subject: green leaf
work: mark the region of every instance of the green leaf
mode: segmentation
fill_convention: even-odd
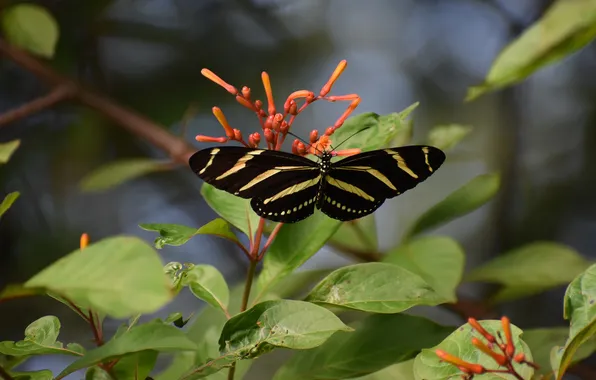
[[[306,298],[306,301],[328,305],[335,305],[358,310],[377,313],[398,313],[417,305],[436,305],[449,301],[433,290],[430,285],[419,276],[397,265],[376,262],[347,266],[336,270],[320,282],[310,293]]]
[[[321,307],[307,302],[291,300],[264,301],[247,310],[233,317],[225,323],[219,341],[221,356],[210,360],[189,372],[182,379],[193,379],[202,378],[229,366],[234,362],[239,360],[255,358],[276,348],[305,349],[313,348],[322,344],[337,331],[352,331],[352,329],[342,323],[340,319],[331,312]]]
[[[228,320],[224,326],[219,340],[220,350],[225,353],[234,353],[238,356],[254,358],[271,350],[276,347],[280,347],[300,350],[319,346],[337,331],[353,331],[348,326],[344,325],[338,317],[327,309],[307,302],[292,300],[275,300],[260,303]]]
[[[198,298],[203,300],[215,308],[227,313],[227,308],[229,300],[229,289],[224,277],[215,267],[205,264],[200,265],[196,265],[186,271],[182,283],[184,286],[188,286],[192,293]]]
[[[467,95],[466,100],[472,100],[487,92],[496,90],[519,82],[543,67],[559,60],[582,48],[596,37],[596,3],[592,0],[558,0],[546,11],[542,17],[502,51],[494,62],[482,85],[470,88]]]
[[[212,359],[220,356],[218,341],[222,330],[227,320],[223,313],[218,309],[209,307],[203,309],[189,325],[187,331],[188,338],[197,343],[198,347],[196,351],[192,352],[181,352],[176,354],[170,366],[154,377],[157,380],[180,380],[186,372],[196,371],[196,375],[189,375],[188,379],[193,378],[201,378],[207,376],[209,380],[227,380],[227,371],[217,372],[213,367],[221,365],[225,365],[225,360],[221,360],[216,363],[210,363]],[[229,309],[231,314],[237,314],[240,309],[241,301],[244,289],[244,283],[233,288],[230,295]],[[236,363],[236,378],[241,379],[243,375],[247,372],[253,362],[252,360],[243,360]]]
[[[96,366],[87,369],[85,373],[85,380],[113,380],[113,379],[109,373],[102,369]]]
[[[295,223],[283,225],[265,255],[263,262],[263,269],[259,275],[253,303],[255,303],[269,291],[271,287],[297,269],[323,247],[340,226],[342,222],[329,218],[321,212],[317,212],[306,220]]]
[[[151,313],[165,305],[172,297],[169,281],[163,271],[160,258],[150,245],[136,237],[119,236],[104,239],[90,245],[83,250],[77,250],[62,258],[40,272],[23,285],[27,288],[44,288],[48,291],[67,298],[85,308],[91,308],[116,318],[124,318],[140,313]]]
[[[376,314],[368,317],[362,321],[351,326],[355,328],[355,332],[348,334],[335,334],[322,345],[314,349],[298,352],[276,372],[274,380],[298,380],[315,378],[320,379],[345,379],[372,373],[380,370],[392,364],[398,363],[414,358],[421,349],[438,344],[452,332],[452,328],[444,327],[424,318],[402,314]]]
[[[465,255],[460,245],[455,241],[448,237],[436,236],[427,236],[413,239],[401,246],[389,251],[383,258],[383,262],[394,264],[406,269],[422,278],[442,297],[450,302],[457,302],[456,290],[462,278],[465,264]]]
[[[57,379],[63,378],[74,371],[130,354],[142,352],[150,350],[162,352],[192,351],[197,349],[196,344],[189,339],[184,333],[175,327],[157,321],[133,327],[127,332],[118,337],[107,342],[104,345],[92,350],[88,351],[86,355],[71,364],[61,372]]]
[[[313,270],[303,270],[294,272],[283,278],[271,288],[267,295],[262,298],[274,299],[295,298],[301,293],[303,293],[306,287],[311,287],[320,281],[332,271],[332,269],[317,269]]]
[[[8,284],[5,288],[0,291],[0,301],[31,296],[40,295],[45,295],[46,293],[43,288],[26,288],[21,284]]]
[[[342,223],[340,227],[329,241],[329,244],[339,249],[346,248],[353,250],[357,250],[365,252],[376,252],[378,247],[377,232],[374,214],[372,214],[356,220],[355,220]]]
[[[27,50],[30,52],[46,58],[52,58],[54,54],[59,35],[59,27],[55,19],[44,7],[32,4],[18,4],[9,7],[2,12],[2,27],[6,40],[14,45]]]
[[[450,150],[469,134],[472,130],[471,126],[455,124],[451,124],[449,125],[440,125],[433,127],[429,133],[428,138],[429,145],[433,146],[446,151]]]
[[[364,151],[368,151],[378,149],[385,147],[400,135],[409,135],[411,132],[411,124],[407,122],[407,118],[412,111],[418,106],[417,102],[399,113],[393,113],[381,116],[371,112],[364,113],[348,118],[344,123],[333,135],[333,141],[335,145],[349,139],[342,145],[342,149],[358,148]],[[351,137],[355,132],[361,132]]]
[[[20,193],[18,192],[13,192],[8,194],[7,194],[4,199],[0,205],[0,217],[8,210],[20,195]]]
[[[61,325],[59,319],[54,316],[45,316],[30,324],[25,330],[25,336],[24,340],[15,342],[11,341],[0,342],[0,353],[5,355],[16,356],[16,357],[23,356],[43,355],[56,354],[82,356],[84,350],[79,344],[70,344],[65,347],[61,342],[57,341]]]
[[[550,328],[543,328],[529,329],[524,331],[522,337],[523,341],[527,343],[532,353],[534,363],[538,364],[540,368],[536,372],[540,374],[544,374],[551,373],[550,364],[551,351],[558,346],[564,346],[568,337],[569,329],[566,327],[554,327]],[[573,359],[573,362],[577,362],[591,355],[596,349],[596,340],[592,339],[580,347]]]
[[[250,205],[250,200],[241,198],[221,190],[219,190],[208,184],[204,183],[201,189],[201,194],[209,206],[220,216],[248,236],[254,234],[257,228],[260,218],[252,209]]]
[[[354,378],[351,380],[412,380],[414,377],[413,367],[414,365],[414,359],[406,361],[393,365],[387,367],[382,370],[362,377]]]
[[[564,301],[564,318],[570,320],[569,338],[562,351],[557,357],[560,355],[560,359],[558,367],[554,362],[553,369],[558,369],[557,380],[560,380],[571,363],[578,350],[582,345],[596,334],[596,264],[595,264],[579,275],[571,282],[566,291]]]
[[[11,380],[53,380],[53,373],[49,370],[40,370],[38,371],[16,372],[12,372],[8,373],[12,376]]]
[[[0,143],[0,164],[4,164],[8,162],[10,158],[19,146],[20,144],[20,140],[12,140],[12,141],[5,143]]]
[[[472,345],[471,340],[473,336],[485,342],[483,337],[467,323],[455,331],[438,345],[424,350],[416,357],[414,365],[415,380],[436,380],[451,379],[463,374],[457,367],[439,359],[435,352],[438,348],[467,362],[481,365],[488,369],[496,369],[500,366],[490,357]],[[515,325],[511,325],[512,338],[516,353],[524,353],[527,360],[532,362],[533,358],[528,346],[520,337],[523,331]],[[479,322],[482,327],[494,336],[499,332],[503,334],[501,320],[484,320]],[[513,362],[513,366],[523,379],[531,379],[534,371],[530,366]],[[498,374],[485,374],[477,377],[486,380],[501,380],[504,378]]]
[[[121,184],[127,181],[140,177],[149,173],[167,170],[171,169],[171,163],[153,159],[141,158],[136,158],[132,159],[126,159],[115,161],[100,167],[83,178],[80,183],[81,190],[86,191],[103,191]]]
[[[131,355],[127,355],[121,358],[112,369],[115,379],[137,379],[141,380],[147,378],[154,367],[158,356],[158,351],[152,350],[148,350],[144,351],[141,351]]]
[[[480,207],[492,199],[498,191],[500,186],[500,175],[496,173],[480,175],[476,177],[462,187],[450,194],[443,200],[425,212],[412,226],[406,237],[411,237],[429,229],[435,228],[461,216],[471,212]]]
[[[235,242],[239,242],[236,236],[232,231],[228,223],[224,219],[217,218],[198,229],[176,224],[140,224],[139,227],[145,230],[158,232],[160,236],[156,238],[154,244],[157,249],[161,249],[166,245],[179,246],[184,244],[193,237],[200,234],[205,234],[218,236]]]
[[[588,267],[589,263],[574,250],[564,245],[550,242],[536,242],[521,247],[508,252],[473,270],[464,277],[466,282],[480,282],[497,283],[503,285],[504,289],[491,298],[494,302],[508,300],[541,292],[550,288],[566,284],[570,282],[580,273]]]

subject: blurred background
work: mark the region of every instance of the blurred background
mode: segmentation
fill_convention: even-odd
[[[463,102],[468,87],[481,82],[499,51],[544,13],[551,0],[378,0],[371,2],[352,0],[37,0],[57,18],[61,34],[52,66],[184,137],[198,149],[209,146],[195,142],[194,135],[223,136],[223,131],[211,112],[211,106],[221,106],[231,125],[247,134],[261,129],[255,116],[237,103],[231,95],[199,74],[205,66],[235,86],[248,85],[256,97],[264,99],[259,73],[268,71],[279,107],[290,92],[301,89],[319,90],[341,59],[347,59],[349,66],[332,90],[335,95],[358,93],[363,100],[354,114],[371,111],[380,114],[400,111],[418,100],[421,104],[414,113],[414,142],[421,142],[432,125],[455,123],[473,126],[473,132],[450,154],[444,167],[433,176],[433,186],[423,186],[387,202],[376,214],[380,248],[389,248],[398,243],[406,227],[422,212],[479,174],[501,171],[503,186],[498,198],[473,213],[436,231],[457,239],[465,249],[469,268],[507,250],[537,240],[557,241],[568,245],[590,259],[596,246],[596,172],[591,168],[596,156],[596,76],[596,45],[592,44],[555,65],[543,69],[519,85],[483,97],[471,103]],[[199,227],[216,216],[199,195],[201,182],[187,166],[174,171],[150,174],[103,192],[84,193],[78,184],[85,175],[107,162],[129,157],[167,158],[162,151],[83,106],[66,103],[0,128],[0,142],[21,138],[21,145],[9,163],[0,167],[1,192],[21,191],[21,197],[0,221],[0,287],[11,282],[22,282],[61,256],[77,248],[80,234],[87,231],[93,241],[115,234],[133,234],[152,241],[156,235],[139,229],[138,223],[174,223]],[[92,341],[85,323],[59,303],[47,298],[33,298],[0,304],[0,340],[21,340],[25,326],[47,313],[59,316],[63,325],[60,341]],[[163,260],[214,264],[232,284],[244,277],[247,260],[231,243],[200,235],[181,247],[166,247],[160,251]],[[562,325],[562,287],[518,302],[505,303],[499,311],[507,314],[520,328]],[[0,60],[0,114],[48,92],[45,84],[7,59]],[[343,113],[347,104],[318,102],[298,117],[292,131],[305,139],[313,128],[323,131]],[[349,261],[327,248],[306,264],[310,268],[335,267]],[[185,291],[161,316],[173,311],[194,312],[203,303]],[[65,357],[30,360],[30,367],[63,368]],[[434,316],[439,322],[460,324],[459,318],[444,311]],[[461,293],[470,298],[481,297],[481,287],[463,287]],[[180,122],[190,106],[197,110],[185,123]],[[120,321],[107,322],[106,330],[114,331]]]

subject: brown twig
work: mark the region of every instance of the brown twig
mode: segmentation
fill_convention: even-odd
[[[68,90],[71,98],[95,110],[130,132],[146,140],[153,145],[167,153],[173,160],[179,163],[187,163],[189,158],[196,150],[185,141],[169,132],[163,127],[131,110],[116,103],[110,99],[85,88],[78,83],[58,73],[50,67],[22,50],[11,45],[0,38],[0,54],[4,56],[22,68],[32,73],[56,89],[60,88]],[[66,98],[63,94],[61,100],[53,90],[54,95],[49,100],[54,100],[47,106],[48,98],[40,104],[46,106],[39,109],[39,104],[35,105],[39,110],[44,108]],[[9,121],[13,121],[30,114],[31,112],[23,114],[21,110],[17,118],[12,117]],[[8,112],[0,118],[15,113],[19,109]],[[31,107],[31,103],[24,105]],[[36,100],[41,102],[43,98]]]
[[[15,121],[26,117],[41,111],[69,98],[75,93],[74,88],[68,84],[62,84],[55,87],[52,91],[45,95],[36,99],[11,110],[0,115],[0,127]]]

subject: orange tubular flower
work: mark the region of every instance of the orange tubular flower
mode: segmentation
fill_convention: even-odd
[[[504,316],[501,319],[502,325],[506,340],[506,347],[505,352],[508,357],[512,357],[515,353],[515,349],[512,338],[510,321],[508,317]]]
[[[355,155],[361,153],[361,149],[357,148],[350,148],[352,149],[348,149],[337,151],[335,153],[336,156],[350,156]]]
[[[268,102],[268,111],[269,115],[272,115],[276,113],[276,109],[275,107],[272,89],[269,76],[267,72],[262,72],[261,76]]]
[[[201,74],[212,81],[221,86],[227,91],[233,95],[237,95],[238,94],[238,90],[233,86],[229,84],[208,69],[205,68],[201,70]]]
[[[333,85],[346,68],[347,66],[347,62],[346,60],[342,60],[335,69],[327,83],[323,86],[320,92],[321,97],[325,96],[330,92]]]
[[[231,139],[235,138],[234,137],[234,131],[229,124],[223,113],[219,107],[212,107],[212,112],[224,129],[227,137]]]
[[[468,318],[468,323],[477,331],[482,335],[491,343],[497,342],[496,341],[496,339],[493,335],[489,333],[479,324],[477,320],[473,318]]]
[[[486,369],[482,366],[478,364],[469,363],[442,350],[437,349],[435,352],[438,357],[442,360],[446,362],[456,366],[462,369],[465,369],[471,373],[478,374],[482,374],[486,372]]]
[[[215,137],[200,135],[198,135],[194,138],[199,142],[207,142],[224,143],[228,141],[230,139],[227,137]]]
[[[87,233],[83,233],[80,238],[80,249],[82,250],[88,246],[89,242],[89,237]]]
[[[478,339],[476,338],[472,338],[472,344],[486,354],[490,356],[501,366],[505,365],[507,362],[507,358],[503,355],[497,353],[488,348],[485,344]]]

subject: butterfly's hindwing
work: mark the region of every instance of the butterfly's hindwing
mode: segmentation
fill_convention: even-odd
[[[251,200],[251,205],[253,209],[258,215],[270,220],[287,223],[297,222],[313,214],[321,177],[319,173],[316,177],[300,182],[289,187],[286,187],[277,193],[265,198],[260,196],[256,197]]]
[[[258,196],[264,199],[280,191],[284,188],[319,175],[319,169],[316,163],[306,158],[288,153],[276,151],[238,147],[219,147],[201,150],[193,155],[189,161],[191,167],[199,177],[216,188],[223,190],[243,198],[252,198]]]
[[[443,152],[436,148],[425,146],[408,146],[404,147],[391,148],[367,152],[349,157],[333,164],[326,178],[323,195],[323,201],[319,203],[321,210],[332,218],[343,220],[355,219],[369,214],[375,211],[386,199],[394,197],[412,188],[429,177],[444,162],[445,156]]]

